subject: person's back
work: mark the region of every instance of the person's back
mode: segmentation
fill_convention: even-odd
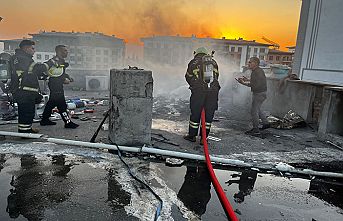
[[[196,136],[198,136],[198,131],[200,124],[200,118],[203,108],[205,111],[206,138],[208,136],[213,119],[215,110],[219,109],[218,108],[218,95],[220,88],[218,79],[219,75],[218,66],[214,59],[208,53],[206,49],[202,47],[197,49],[194,53],[194,58],[189,62],[185,77],[191,91],[190,104],[191,113],[189,123],[189,133],[182,138],[192,142],[196,142]],[[200,143],[202,144],[202,138]]]
[[[203,70],[203,57],[205,56],[204,52],[199,54],[195,55],[193,59],[189,62],[186,75],[185,76],[187,82],[190,86],[190,89],[196,89],[200,88],[208,90],[209,89],[219,89],[220,87],[218,79],[219,74],[218,73],[218,66],[215,60],[211,58],[211,63],[213,66],[214,72],[212,80],[210,87],[207,86],[209,85],[205,82]]]

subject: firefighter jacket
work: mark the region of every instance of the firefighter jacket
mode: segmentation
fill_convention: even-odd
[[[213,59],[212,58],[213,68],[213,82],[211,83],[209,89],[208,86],[203,79],[204,78],[202,68],[202,58],[205,54],[198,54],[189,62],[187,70],[185,77],[189,85],[191,90],[195,89],[218,90],[220,89],[219,80],[218,82],[219,75],[218,66],[215,60]]]
[[[56,56],[45,62],[48,66],[49,68],[48,72],[49,76],[49,80],[48,84],[50,91],[50,93],[64,93],[63,85],[66,78],[67,79],[71,79],[69,75],[65,73],[66,68],[70,65],[64,61],[66,60],[56,57],[58,56]]]
[[[17,79],[11,79],[11,81],[17,81],[16,86],[16,90],[30,91],[39,93],[39,84],[38,79],[44,78],[45,75],[46,77],[47,66],[43,64],[34,62],[31,55],[26,53],[21,49],[16,49],[15,54],[13,60],[13,65],[14,69],[13,71]]]

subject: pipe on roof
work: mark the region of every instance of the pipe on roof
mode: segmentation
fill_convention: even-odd
[[[298,169],[290,167],[285,167],[277,168],[277,166],[267,165],[258,165],[246,163],[244,161],[232,159],[210,156],[212,163],[221,165],[225,164],[226,165],[241,167],[250,168],[255,168],[265,170],[269,170],[285,172],[300,174],[305,175],[326,177],[337,178],[343,178],[343,173],[328,172],[316,171],[308,169]],[[53,143],[58,144],[77,146],[82,146],[97,149],[106,149],[117,150],[117,147],[115,145],[100,143],[93,143],[81,141],[70,140],[44,137],[46,135],[40,134],[20,133],[14,132],[0,131],[0,136],[8,136],[28,138],[39,139]],[[138,153],[147,153],[180,158],[201,161],[205,161],[205,157],[202,155],[180,152],[147,147],[148,146],[138,147],[119,146],[119,149],[123,151]]]

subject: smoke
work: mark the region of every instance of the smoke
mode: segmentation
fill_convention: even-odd
[[[178,0],[170,1],[148,0],[126,0],[128,1],[110,0],[99,1],[89,0],[80,1],[72,0],[68,0],[68,4],[77,6],[81,10],[86,12],[81,18],[84,24],[86,22],[88,29],[94,30],[95,29],[101,32],[114,34],[119,34],[123,38],[130,42],[139,42],[139,37],[157,35],[174,35],[178,34],[188,36],[195,34],[200,37],[214,36],[220,33],[219,26],[212,23],[217,19],[214,7],[214,3],[207,0],[199,5],[192,1]],[[209,4],[213,7],[208,7]],[[78,18],[73,18],[77,20]]]
[[[234,79],[243,75],[250,77],[248,73],[241,73],[238,66],[229,60],[228,58],[214,55],[214,59],[217,61],[220,73],[219,80],[221,87],[219,95],[219,110],[228,113],[228,115],[236,119],[240,119],[248,117],[250,108],[251,96],[250,88],[241,85]],[[154,97],[163,97],[167,100],[180,100],[189,101],[191,93],[190,94],[189,86],[185,79],[185,74],[187,69],[188,61],[183,64],[178,65],[156,64],[158,63],[140,62],[130,62],[131,67],[133,65],[146,70],[151,70],[153,74],[154,84],[153,93]],[[189,61],[194,57],[190,56]]]

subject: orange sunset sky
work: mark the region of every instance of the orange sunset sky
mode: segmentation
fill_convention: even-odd
[[[246,39],[264,42],[260,37],[264,36],[280,44],[283,49],[287,46],[295,46],[297,31],[300,16],[301,0],[41,0],[0,0],[0,15],[3,19],[0,23],[0,39],[7,39],[27,37],[29,33],[36,33],[41,30],[51,31],[52,30],[68,32],[72,30],[82,32],[88,31],[95,32],[95,31],[125,39],[129,43],[139,43],[139,38],[155,35],[173,35],[190,36],[194,33],[197,37],[234,38],[242,37]]]

